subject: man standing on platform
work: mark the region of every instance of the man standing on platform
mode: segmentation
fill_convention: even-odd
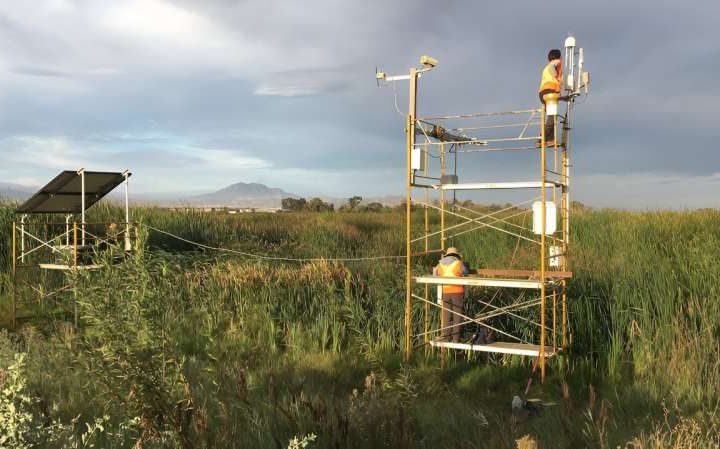
[[[460,342],[461,327],[459,324],[464,320],[461,316],[451,312],[463,313],[463,307],[465,288],[461,285],[442,285],[442,296],[441,303],[442,307],[441,320],[441,336],[443,341],[447,341]],[[454,247],[450,247],[445,252],[438,264],[433,270],[433,276],[450,277],[463,277],[468,275],[469,271],[467,267],[462,261],[458,249]]]
[[[562,82],[562,55],[560,49],[551,49],[548,54],[548,61],[541,74],[541,82],[538,90],[541,103],[545,105],[552,95],[555,104],[560,97]],[[554,120],[556,115],[546,115],[544,131],[546,143],[546,146],[555,146],[555,133]]]

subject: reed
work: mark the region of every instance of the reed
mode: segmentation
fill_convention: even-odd
[[[404,278],[402,259],[352,262],[273,262],[200,249],[155,232],[144,234],[143,251],[112,270],[72,275],[82,320],[79,333],[60,320],[31,322],[0,340],[0,368],[9,362],[4,352],[28,352],[27,380],[40,399],[56,408],[46,413],[64,421],[79,415],[84,423],[104,414],[111,415],[110,431],[100,438],[107,447],[127,447],[143,435],[145,447],[284,447],[293,436],[316,433],[318,447],[514,447],[514,440],[530,432],[546,447],[598,444],[613,448],[645,430],[651,436],[653,421],[663,414],[661,404],[672,400],[681,415],[710,410],[720,399],[720,286],[720,212],[712,210],[677,212],[634,212],[610,210],[578,210],[571,229],[573,279],[570,284],[571,353],[564,371],[554,361],[546,386],[538,386],[538,394],[562,401],[534,421],[518,424],[506,415],[511,396],[520,390],[529,372],[529,361],[482,356],[465,361],[458,359],[440,371],[435,355],[419,348],[411,366],[401,363]],[[265,255],[305,258],[402,255],[404,250],[404,216],[400,213],[294,213],[233,215],[135,208],[132,219],[204,244]],[[526,267],[533,262],[532,246],[487,229],[451,239],[474,267]],[[0,292],[5,321],[9,296],[8,231],[0,234],[3,269]],[[93,208],[90,220],[107,221],[123,215],[110,203]],[[437,256],[425,256],[412,268],[419,273],[429,271]],[[12,215],[8,207],[0,208],[0,227],[9,231]],[[592,384],[613,407],[602,409],[593,395]],[[533,329],[505,322],[529,334]],[[479,298],[492,292],[478,290],[472,294]],[[551,428],[561,429],[554,435],[541,430]],[[597,421],[604,412],[610,421]]]

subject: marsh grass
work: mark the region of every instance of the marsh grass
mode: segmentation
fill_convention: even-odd
[[[720,214],[713,210],[685,212],[636,212],[580,210],[575,214],[571,231],[573,280],[570,284],[571,351],[563,369],[553,361],[546,385],[536,385],[533,394],[555,403],[538,418],[520,422],[509,415],[510,398],[521,391],[529,373],[529,360],[491,356],[454,357],[440,370],[436,355],[420,347],[411,365],[402,363],[403,261],[277,263],[202,250],[159,233],[142,234],[143,250],[114,269],[75,275],[81,320],[80,333],[61,321],[28,322],[4,347],[28,354],[28,383],[48,409],[35,412],[60,419],[89,421],[109,413],[116,428],[137,422],[125,438],[156,448],[170,443],[186,447],[284,447],[293,436],[315,433],[317,447],[515,447],[516,440],[529,433],[543,447],[614,447],[629,442],[645,448],[689,427],[683,416],[708,412],[720,398],[720,308],[717,289],[720,284]],[[227,215],[140,208],[133,210],[134,219],[203,244],[261,254],[307,258],[404,254],[404,216],[399,213],[307,213]],[[474,267],[532,266],[533,247],[489,230],[453,239]],[[94,207],[92,220],[105,221],[121,215],[111,204]],[[711,442],[718,430],[700,420],[700,441]],[[0,286],[3,307],[7,307],[10,283],[5,269]],[[420,257],[414,271],[427,272],[438,257]],[[663,401],[676,402],[679,413],[663,419]],[[0,207],[0,225],[8,229],[12,215]],[[8,252],[7,233],[1,234],[0,251]],[[478,298],[493,292],[477,291]]]

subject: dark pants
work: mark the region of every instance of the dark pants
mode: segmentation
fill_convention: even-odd
[[[442,336],[445,341],[449,341],[452,337],[452,342],[459,342],[462,326],[456,325],[465,320],[462,317],[452,312],[463,313],[463,307],[464,293],[443,293],[442,298],[441,326],[443,329],[441,333]],[[455,325],[457,326],[447,329],[444,328]]]
[[[556,116],[548,116],[546,113],[545,118],[544,133],[546,142],[555,141],[555,128],[554,124]],[[539,93],[539,97],[542,104],[545,105],[544,101],[543,96],[548,93],[553,93],[556,91],[548,90],[544,90]]]

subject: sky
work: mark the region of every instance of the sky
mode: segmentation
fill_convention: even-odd
[[[235,182],[259,182],[301,195],[348,196],[402,195],[405,181],[404,119],[395,108],[407,109],[407,83],[377,87],[374,77],[376,66],[391,74],[406,73],[424,53],[439,59],[439,65],[419,81],[419,116],[537,108],[537,86],[548,49],[561,46],[569,32],[585,50],[585,62],[591,76],[591,93],[574,109],[572,198],[592,206],[642,209],[720,207],[720,153],[717,149],[720,54],[720,2],[714,0],[680,2],[652,1],[557,2],[552,0],[500,2],[455,1],[223,0],[38,0],[31,2],[0,1],[0,181],[41,186],[61,170],[83,167],[94,170],[132,170],[134,192],[207,192]],[[499,181],[526,176],[535,166],[531,160],[472,162],[462,180]]]

